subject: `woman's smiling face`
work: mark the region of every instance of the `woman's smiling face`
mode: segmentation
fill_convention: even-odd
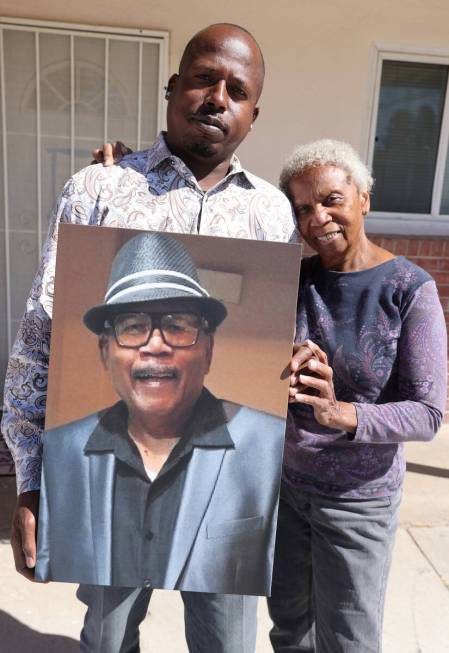
[[[317,251],[325,267],[339,269],[348,255],[355,252],[364,235],[364,216],[368,213],[370,202],[368,192],[359,190],[346,171],[334,166],[316,166],[307,168],[301,175],[293,177],[288,184],[288,195],[295,213],[299,230],[304,241]]]

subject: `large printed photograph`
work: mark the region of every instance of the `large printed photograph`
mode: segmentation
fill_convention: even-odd
[[[299,245],[61,224],[59,234],[38,540],[37,579],[126,587],[148,587],[218,593],[270,595],[277,510],[288,395],[288,366],[294,330],[301,250]]]

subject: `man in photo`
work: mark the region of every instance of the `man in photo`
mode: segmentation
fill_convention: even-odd
[[[85,325],[99,337],[100,358],[121,401],[110,408],[45,433],[36,579],[129,587],[151,587],[215,593],[266,594],[270,592],[278,493],[285,424],[284,420],[256,410],[216,399],[203,385],[212,361],[215,330],[226,317],[226,307],[201,287],[195,264],[182,243],[167,234],[147,233],[137,235],[120,248],[113,262],[104,304],[89,309],[84,317]]]

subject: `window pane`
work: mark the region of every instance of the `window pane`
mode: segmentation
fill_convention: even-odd
[[[139,59],[139,46],[137,42],[111,39],[109,47],[108,109],[108,117],[107,140],[115,141],[120,140],[135,151],[137,144],[138,87]]]
[[[35,72],[35,33],[5,29],[4,35],[5,98],[7,132],[16,132],[36,134],[36,95]]]
[[[142,149],[148,148],[150,144],[155,138],[157,134],[157,112],[159,93],[158,82],[159,60],[159,47],[157,44],[149,43],[143,46],[142,86],[142,120],[141,124],[142,144]],[[165,79],[162,83],[166,83]]]
[[[41,150],[42,210],[42,238],[45,239],[48,229],[48,223],[55,200],[62,188],[64,182],[70,175],[70,140],[71,126],[70,37],[62,34],[43,33],[39,35],[40,51]]]
[[[104,111],[105,71],[105,39],[86,37],[75,37],[75,131],[76,139],[86,139],[92,138],[92,146],[98,147],[102,145],[104,137]],[[84,165],[89,164],[89,159],[84,161]]]
[[[382,70],[381,84],[373,166],[375,185],[372,209],[380,211],[395,211],[415,213],[430,213],[435,166],[448,71],[446,66],[394,61],[385,61]]]
[[[16,30],[4,30],[5,99],[7,160],[9,211],[9,232],[6,236],[10,250],[10,270],[11,318],[18,320],[23,312],[33,274],[38,264],[38,231],[37,146],[35,33]],[[14,338],[16,332],[12,326]]]
[[[443,186],[443,190],[440,210],[439,212],[446,215],[449,214],[449,152],[448,150],[446,158],[445,170]]]
[[[40,79],[41,123],[42,133],[49,136],[66,136],[70,134],[71,115],[70,106],[71,101],[70,66],[70,40],[69,36],[58,34],[41,33],[39,37],[40,61]]]

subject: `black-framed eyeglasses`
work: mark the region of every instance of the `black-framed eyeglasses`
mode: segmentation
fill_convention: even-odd
[[[195,345],[202,330],[208,332],[210,328],[208,321],[199,314],[188,312],[172,312],[159,314],[141,313],[129,313],[116,315],[111,322],[105,321],[105,327],[112,330],[118,345],[127,348],[137,348],[147,345],[155,328],[159,329],[164,342],[171,347],[178,348],[185,348]]]

